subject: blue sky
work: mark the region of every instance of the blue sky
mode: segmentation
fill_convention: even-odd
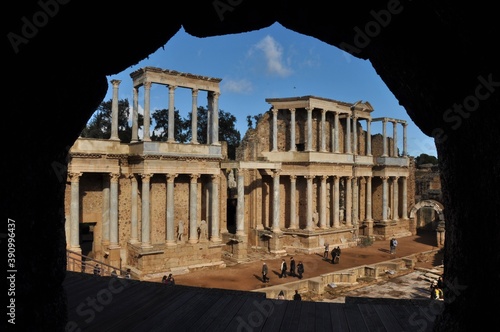
[[[212,77],[221,78],[221,94],[219,100],[219,109],[237,116],[236,129],[240,131],[242,139],[247,129],[247,116],[266,112],[270,106],[264,99],[269,98],[281,98],[311,95],[346,102],[367,101],[375,108],[372,117],[390,117],[406,120],[408,124],[408,153],[412,156],[417,156],[422,153],[437,156],[435,145],[433,139],[425,135],[421,131],[411,120],[404,109],[374,70],[370,62],[358,59],[339,49],[314,38],[291,31],[276,23],[268,28],[246,33],[204,38],[193,37],[181,29],[168,43],[146,59],[116,75],[108,76],[109,81],[113,79],[122,80],[119,89],[119,99],[128,99],[132,106],[132,81],[129,74],[140,68],[147,66]],[[153,84],[151,92],[151,110],[168,108],[168,90],[165,86]],[[184,118],[191,110],[191,90],[178,88],[175,92],[175,106]],[[207,107],[206,94],[200,92],[197,105]],[[398,126],[398,145],[402,151],[402,127]],[[113,90],[110,83],[105,101],[112,99]],[[372,127],[372,134],[382,133],[375,123]],[[143,104],[143,89],[139,89],[139,105]],[[392,136],[392,126],[388,126],[388,134]]]

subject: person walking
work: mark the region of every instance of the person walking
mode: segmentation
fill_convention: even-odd
[[[294,259],[293,256],[292,256],[290,260],[290,274],[292,277],[296,277],[296,264]]]
[[[394,248],[395,250],[394,245],[394,239],[395,241],[394,237],[390,239],[390,254],[394,254]]]
[[[298,278],[301,279],[302,279],[304,271],[304,267],[302,261],[299,261],[298,265],[297,266]]]
[[[329,254],[329,244],[327,241],[324,245],[324,254],[323,258],[327,260],[328,260]]]
[[[281,266],[280,270],[281,270],[280,278],[286,278],[287,276],[287,264],[285,260],[286,259],[282,259]]]
[[[295,290],[295,293],[293,297],[293,300],[297,301],[301,301],[301,296],[298,292],[298,290]]]
[[[396,252],[397,246],[398,246],[398,242],[396,238],[393,238],[393,254],[397,253]]]
[[[267,277],[268,271],[268,267],[266,263],[264,262],[263,261],[262,272],[262,281],[263,283],[267,283],[269,282],[269,278]]]

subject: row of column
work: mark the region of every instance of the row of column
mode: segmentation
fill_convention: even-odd
[[[105,185],[103,189],[102,242],[111,249],[120,247],[118,236],[119,232],[118,225],[118,182],[120,175],[115,173],[111,173],[109,187]],[[79,235],[80,195],[79,184],[82,173],[70,173],[71,188],[70,221],[70,248],[79,248]],[[141,174],[142,186],[141,195],[142,199],[141,224],[141,248],[152,248],[150,236],[151,232],[150,209],[150,180],[153,174]],[[174,181],[178,174],[166,174],[167,189],[166,196],[166,222],[165,229],[167,245],[176,245],[174,211],[175,207],[174,198]],[[191,174],[189,198],[189,243],[198,243],[197,223],[198,199],[198,184],[199,174]],[[219,217],[219,189],[220,175],[212,175],[210,187],[211,234],[210,240],[214,242],[220,242]],[[139,243],[138,215],[138,182],[135,174],[128,175],[131,181],[131,196],[130,243]]]
[[[355,115],[346,114],[346,121],[345,146],[344,151],[347,153],[358,154],[357,148],[358,144],[357,139],[358,139],[357,128],[358,117]],[[407,123],[404,121],[383,118],[383,156],[388,156],[387,139],[386,126],[387,122],[393,122],[393,135],[394,147],[393,156],[397,156],[397,124],[400,123],[403,125],[403,156],[407,155]],[[339,126],[339,116],[340,112],[336,111],[329,111],[334,113],[334,124],[331,135],[332,143],[332,152],[336,153],[340,153]],[[320,152],[327,152],[326,145],[326,114],[329,110],[321,109],[320,138]],[[313,108],[304,108],[307,112],[307,137],[305,151],[314,151],[312,147],[312,114]],[[291,142],[289,151],[296,151],[296,139],[295,126],[296,128],[295,108],[290,108],[291,119],[290,124],[290,134]],[[278,128],[277,123],[278,109],[273,108],[272,151],[277,153],[278,149]],[[361,118],[367,121],[366,150],[366,156],[372,156],[371,141],[371,120],[367,118]],[[351,120],[352,124],[353,141],[351,144]]]
[[[349,227],[357,227],[359,220],[359,186],[358,179],[363,178],[366,180],[366,213],[365,220],[369,221],[373,220],[372,213],[372,176],[364,176],[366,177],[343,177],[345,181],[345,224]],[[382,181],[382,221],[389,221],[389,198],[390,196],[388,184],[389,179],[392,179],[393,192],[391,205],[392,209],[391,213],[394,221],[399,219],[399,176],[389,177],[381,177]],[[272,176],[273,180],[272,201],[272,223],[271,228],[273,232],[282,232],[279,225],[280,217],[280,192],[279,188],[280,178],[280,170],[274,170]],[[244,235],[244,173],[240,170],[238,173],[238,200],[236,230],[236,234]],[[306,209],[307,220],[306,225],[306,230],[313,230],[315,226],[313,218],[313,181],[316,176],[310,175],[306,175],[307,184],[306,193],[307,202]],[[327,197],[327,180],[329,176],[321,176],[320,197],[319,228],[326,229],[330,227],[327,223],[326,217]],[[297,218],[296,207],[296,182],[297,176],[290,175],[290,220],[289,229],[299,229],[299,222]],[[340,176],[333,176],[333,227],[336,228],[340,227]],[[407,177],[401,177],[402,191],[402,209],[401,213],[402,219],[408,219],[407,204]]]
[[[207,132],[207,144],[220,144],[219,139],[219,133],[218,125],[219,121],[218,102],[220,93],[212,91],[207,91],[208,108],[207,121],[208,125]],[[118,100],[120,80],[112,80],[113,90],[112,107],[111,140],[119,140],[118,133]],[[151,120],[150,109],[150,94],[152,82],[146,82],[144,85],[144,120],[143,141],[151,141],[150,134],[150,124]],[[166,142],[175,143],[174,131],[175,125],[175,90],[178,86],[168,85],[169,93],[168,122],[168,138]],[[197,134],[198,118],[197,114],[198,104],[198,89],[192,89],[192,94],[191,111],[192,115],[191,120],[191,130],[192,134],[191,141],[192,144],[199,144]],[[132,135],[131,142],[138,142],[138,87],[133,87],[133,94],[132,121]]]

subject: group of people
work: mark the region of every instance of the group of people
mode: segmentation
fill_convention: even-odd
[[[334,248],[331,253],[332,257],[332,264],[334,264],[339,263],[341,252],[340,246],[338,246]]]
[[[442,277],[439,277],[438,280],[433,282],[430,287],[431,293],[430,295],[431,299],[438,300],[443,300],[444,298],[444,293],[443,291],[444,287],[444,283]]]
[[[282,260],[280,267],[280,271],[279,278],[285,278],[289,275],[293,277],[297,277],[301,280],[303,278],[304,268],[302,261],[300,261],[297,265],[293,257],[290,257],[290,270],[288,270],[288,266],[285,259]],[[269,270],[267,264],[263,261],[262,270],[262,282],[267,283],[270,281],[268,276]]]
[[[293,257],[293,255],[290,259],[290,268],[289,273],[287,269],[287,264],[285,260],[286,259],[282,259],[280,270],[281,272],[279,277],[282,278],[286,278],[288,274],[289,275],[293,277],[297,277],[301,280],[303,278],[304,268],[302,261],[300,261],[296,266],[296,263]]]
[[[297,301],[301,301],[303,299],[298,291],[299,290],[295,290],[295,293],[293,297],[293,300]],[[284,300],[286,299],[283,291],[280,291],[277,298],[279,300]]]
[[[172,274],[170,274],[169,273],[168,278],[165,274],[162,279],[162,283],[168,286],[174,286],[175,284],[175,280]]]
[[[331,262],[332,264],[339,263],[340,256],[341,252],[340,246],[336,246],[331,252],[332,258]],[[329,255],[330,254],[329,247],[329,243],[327,242],[325,242],[324,247],[324,253],[323,258],[328,261]]]

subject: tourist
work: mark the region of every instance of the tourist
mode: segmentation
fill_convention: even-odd
[[[285,300],[285,296],[283,291],[281,290],[278,295],[278,300]]]
[[[268,272],[268,268],[266,263],[264,262],[263,261],[262,272],[262,281],[263,283],[267,283],[269,282],[269,278],[267,276]]]
[[[295,261],[293,257],[293,255],[290,259],[290,274],[292,277],[296,277],[296,271],[295,273],[296,265]]]
[[[329,255],[329,244],[327,241],[324,245],[325,249],[324,250],[324,254],[323,258],[327,260]]]
[[[282,278],[286,278],[287,276],[287,265],[285,259],[282,259],[280,271],[281,271],[281,273],[279,277]]]
[[[127,279],[131,279],[131,270],[129,267],[126,271],[125,278]]]
[[[297,266],[298,278],[301,279],[302,279],[304,271],[304,267],[302,261],[299,261],[298,265]]]
[[[174,286],[175,284],[175,280],[172,274],[169,274],[168,279],[167,277],[166,284],[169,286]]]
[[[298,292],[298,290],[295,290],[295,293],[293,297],[293,300],[297,301],[301,301],[301,296]]]
[[[163,275],[161,283],[163,284],[167,284],[167,276],[165,275]]]

